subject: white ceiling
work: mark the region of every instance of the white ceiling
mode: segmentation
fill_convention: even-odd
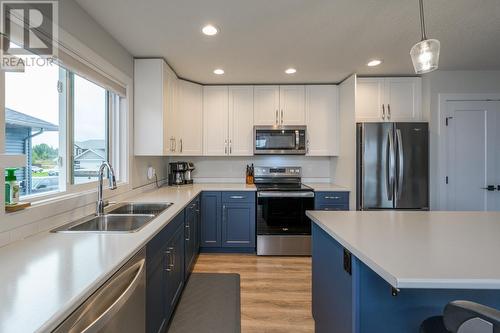
[[[135,57],[163,56],[181,77],[202,83],[292,83],[339,82],[353,72],[364,75],[395,75],[414,74],[409,55],[410,47],[420,39],[417,0],[140,0],[75,0]],[[441,40],[440,68],[444,70],[481,70],[500,69],[500,0],[426,0],[425,5],[428,36]],[[205,23],[213,23],[222,30],[214,37],[206,37],[199,32]],[[377,68],[368,68],[365,63],[372,58],[381,58],[385,62]],[[297,74],[290,76],[283,73],[287,67],[297,67]],[[216,76],[211,71],[219,67],[227,71],[224,76]]]

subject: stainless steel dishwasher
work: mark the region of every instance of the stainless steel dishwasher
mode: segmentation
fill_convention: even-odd
[[[130,332],[136,333],[145,332],[145,312],[146,306],[145,301],[146,295],[145,291],[146,273],[145,248],[143,248],[121,268],[79,307],[58,327],[52,332],[77,333],[92,333],[96,332],[117,333],[125,333]]]

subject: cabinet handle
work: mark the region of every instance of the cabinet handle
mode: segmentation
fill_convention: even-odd
[[[173,149],[174,153],[177,149],[177,142],[175,138],[176,137],[173,138],[174,142],[174,151]]]
[[[244,199],[245,197],[246,196],[234,195],[229,197],[232,199]]]
[[[229,153],[231,156],[232,152],[232,141],[230,138],[229,143]]]
[[[225,218],[226,212],[226,205],[224,204],[222,208],[223,208],[222,220],[225,221],[226,217]]]
[[[386,105],[382,104],[382,119],[385,120],[385,106]]]
[[[190,241],[190,225],[189,223],[185,225],[185,234],[187,234],[187,236],[185,236],[185,240],[188,241]]]
[[[183,149],[183,142],[181,137],[180,142],[180,153],[182,153]]]
[[[224,149],[224,154],[227,155],[228,154],[227,139],[224,141],[225,148]]]
[[[389,119],[387,120],[391,119],[391,113],[390,104],[389,103],[387,107],[388,107],[387,119]]]
[[[309,149],[310,151],[309,146],[310,146],[309,139],[307,139],[306,144],[306,153],[309,154]]]
[[[276,110],[275,119],[276,125],[278,125],[278,110]]]
[[[172,270],[174,266],[174,259],[172,259],[172,255],[173,247],[168,247],[166,251],[165,252],[166,257],[167,261],[167,266],[164,270],[168,272],[172,271]]]
[[[283,108],[281,111],[281,124],[283,124]]]
[[[337,200],[342,199],[338,196],[325,196],[324,198],[326,199]]]

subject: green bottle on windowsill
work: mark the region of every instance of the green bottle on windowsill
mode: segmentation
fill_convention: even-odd
[[[7,173],[5,177],[5,203],[10,205],[14,205],[18,203],[19,201],[19,183],[17,182],[17,178],[15,174],[16,168],[7,168],[5,169]]]

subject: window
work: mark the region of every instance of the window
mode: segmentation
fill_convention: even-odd
[[[98,172],[99,168],[103,161],[108,161],[108,133],[107,129],[108,117],[108,112],[107,91],[103,88],[75,74],[73,76],[73,99],[74,105],[73,110],[74,114],[73,131],[73,169],[72,171],[74,184],[81,184],[97,180]]]
[[[126,135],[123,122],[125,118],[119,114],[125,109],[124,98],[110,90],[72,71],[56,64],[52,63],[41,66],[26,66],[22,72],[5,72],[5,124],[6,134],[5,147],[6,153],[23,154],[27,155],[27,162],[24,168],[17,170],[16,174],[21,186],[21,197],[77,190],[86,183],[95,182],[98,176],[98,170],[103,161],[111,161],[118,176],[116,180],[122,180],[126,170],[118,170],[125,165],[121,152],[127,152],[121,146],[115,147],[111,146],[111,141],[120,144],[125,142],[121,135]]]
[[[59,173],[60,129],[65,124],[61,123],[60,106],[64,96],[59,95],[57,87],[60,77],[66,75],[66,71],[55,64],[44,66],[25,67],[24,72],[5,72],[5,122],[6,136],[5,147],[7,153],[18,154],[27,154],[27,166],[15,172],[20,185],[21,196],[53,191],[64,190],[64,181],[60,182]]]

